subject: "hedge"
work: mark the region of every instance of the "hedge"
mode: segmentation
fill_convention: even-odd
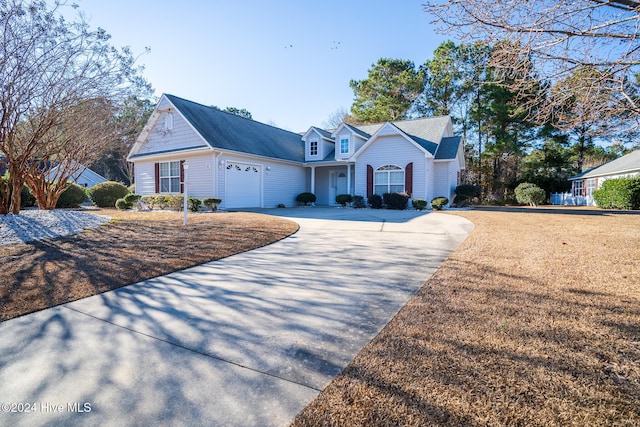
[[[89,196],[95,205],[99,207],[114,207],[117,200],[126,196],[129,192],[127,187],[120,183],[112,181],[108,181],[101,183],[94,186],[89,189]]]
[[[597,190],[593,193],[593,197],[598,207],[605,209],[640,209],[640,176],[633,178],[622,178],[606,180],[603,184],[601,188]]]

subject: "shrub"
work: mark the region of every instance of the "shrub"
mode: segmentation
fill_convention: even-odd
[[[84,187],[74,183],[67,183],[65,189],[61,195],[56,203],[56,208],[69,208],[76,207],[82,203],[86,200],[86,195]]]
[[[381,196],[376,194],[372,194],[374,195],[369,196],[367,200],[367,202],[370,207],[374,209],[381,209],[383,205],[383,200]]]
[[[156,195],[154,200],[156,205],[162,210],[163,210],[170,206],[172,201],[172,199],[170,195],[164,194],[158,194],[160,195]]]
[[[383,194],[383,199],[385,207],[389,209],[399,210],[403,210],[407,208],[407,204],[410,197],[407,193],[401,193],[397,192],[395,193],[387,193]]]
[[[344,207],[345,206],[353,200],[352,196],[349,194],[340,194],[336,196],[335,200],[336,202]]]
[[[141,206],[139,207],[143,208],[145,207],[149,209],[149,210],[153,210],[156,204],[156,196],[154,195],[146,195],[141,197],[139,201],[140,201]]]
[[[435,210],[440,210],[444,208],[449,202],[448,198],[444,197],[437,197],[431,200],[431,207]]]
[[[202,203],[212,211],[216,211],[218,207],[218,206],[221,202],[221,199],[217,198],[205,198]]]
[[[363,196],[355,195],[357,196],[353,196],[352,206],[357,209],[361,209],[366,207],[366,205],[364,201],[364,197]]]
[[[36,205],[36,200],[28,186],[24,185],[23,186],[21,193],[21,208],[32,207]],[[3,178],[1,177],[0,177],[1,180]]]
[[[427,201],[424,199],[422,199],[416,198],[412,200],[412,205],[414,209],[419,210],[423,210],[425,209],[427,205]]]
[[[170,209],[177,211],[181,211],[183,208],[184,199],[184,195],[180,195],[176,194],[174,195],[170,195],[169,198],[169,205]]]
[[[142,196],[136,194],[130,193],[126,195],[125,194],[124,200],[126,201],[133,206],[137,201],[141,199]]]
[[[116,201],[129,193],[127,187],[120,183],[111,181],[107,181],[94,186],[89,189],[89,195],[94,204],[95,204],[99,207],[114,207]]]
[[[197,198],[189,197],[188,200],[188,209],[192,212],[198,212],[202,204],[201,200]]]
[[[456,194],[453,201],[453,205],[457,207],[465,207],[469,205],[469,197],[465,195],[460,194]]]
[[[128,191],[131,193],[135,193],[135,183],[133,183],[127,187]]]
[[[544,190],[534,184],[525,182],[518,185],[515,189],[515,193],[517,202],[521,204],[529,204],[532,206],[536,206],[544,201],[546,195]]]
[[[456,186],[455,193],[458,196],[466,196],[467,199],[471,199],[476,198],[481,196],[481,190],[480,186],[468,184],[463,185]]]
[[[593,193],[593,197],[598,207],[606,209],[640,209],[640,176],[633,178],[622,178],[606,180],[603,184],[601,188],[597,190]]]
[[[277,206],[277,208],[283,208],[287,207],[282,203],[279,203]]]
[[[296,201],[299,202],[304,203],[305,207],[306,206],[310,203],[315,203],[316,201],[316,197],[313,193],[307,192],[302,192],[304,193],[300,193],[296,198]]]
[[[130,209],[132,208],[132,204],[128,202],[123,198],[119,198],[121,199],[116,200],[115,205],[116,208],[120,210],[125,210]]]

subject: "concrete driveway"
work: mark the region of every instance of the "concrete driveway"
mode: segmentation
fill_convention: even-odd
[[[309,403],[392,318],[472,229],[472,224],[458,216],[410,211],[362,210],[331,208],[266,209],[261,212],[288,217],[301,224],[299,232],[275,244],[54,308],[0,323],[0,425],[24,426],[63,425],[281,426],[286,425]]]

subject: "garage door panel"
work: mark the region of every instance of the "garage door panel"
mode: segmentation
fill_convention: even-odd
[[[229,208],[238,208],[261,207],[261,166],[259,165],[233,162],[229,162],[226,167],[226,206]]]

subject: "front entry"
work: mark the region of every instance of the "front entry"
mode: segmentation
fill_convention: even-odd
[[[347,194],[347,177],[345,172],[337,171],[331,171],[330,174],[329,204],[334,205],[336,204],[335,199],[338,194]]]

